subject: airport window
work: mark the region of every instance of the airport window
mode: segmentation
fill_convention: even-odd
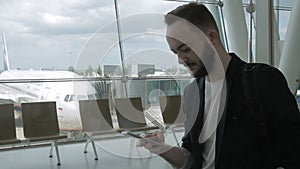
[[[182,95],[185,87],[190,83],[192,79],[188,79],[186,80],[184,79],[174,80],[170,79],[172,80],[148,80],[147,83],[148,103],[151,104],[158,104],[159,102],[159,96],[165,96],[178,95]]]
[[[0,66],[15,73],[8,75],[6,70],[1,73],[0,80],[9,80],[5,87],[0,88],[0,94],[5,96],[2,103],[13,102],[18,103],[22,102],[37,101],[38,96],[43,101],[57,101],[58,112],[63,113],[71,107],[75,110],[76,103],[80,100],[91,100],[107,98],[111,99],[121,97],[141,97],[145,106],[158,106],[159,96],[168,95],[182,95],[186,86],[193,80],[188,71],[184,66],[178,64],[177,57],[171,53],[165,40],[164,31],[160,25],[154,21],[155,15],[149,21],[144,20],[145,16],[149,17],[149,13],[157,13],[161,15],[178,6],[185,3],[178,0],[171,1],[155,0],[155,3],[138,0],[131,0],[130,3],[135,5],[127,5],[128,1],[118,0],[122,42],[123,52],[120,51],[116,19],[113,0],[108,0],[90,5],[85,9],[80,4],[74,4],[74,8],[68,6],[67,1],[56,4],[62,8],[57,9],[51,2],[48,9],[38,2],[33,3],[27,9],[22,7],[26,6],[26,2],[19,2],[19,5],[13,4],[9,1],[2,3],[3,7],[2,13],[0,13],[1,27],[5,34],[7,53],[3,51],[0,55],[7,55],[11,64],[3,64],[6,62],[0,62]],[[280,40],[285,40],[286,31],[294,0],[274,0],[274,11],[278,24]],[[110,38],[114,39],[114,43],[105,51],[97,51],[99,47],[107,45]],[[20,93],[7,93],[7,86],[11,87],[13,91],[21,89]],[[143,27],[144,23],[152,23],[151,28]],[[19,16],[9,12],[11,10],[20,12]],[[75,121],[79,119],[79,114],[73,113]],[[124,57],[124,66],[121,61],[121,52]],[[243,0],[243,5],[248,4],[249,0]],[[299,105],[300,97],[296,96]],[[125,82],[128,90],[126,95]],[[44,11],[38,9],[43,6]],[[90,54],[96,58],[89,58]],[[51,87],[45,86],[47,82]],[[82,9],[75,13],[76,9]],[[55,95],[52,91],[58,91]],[[102,58],[97,58],[100,54]],[[16,25],[11,27],[8,25]]]
[[[94,100],[99,98],[97,94],[92,94],[94,95],[90,94],[88,96],[88,100]]]
[[[285,40],[287,28],[288,27],[289,19],[291,14],[292,8],[295,2],[295,0],[276,0],[278,1],[274,1],[274,12],[277,19],[277,26],[279,31],[280,39],[281,40]]]
[[[274,0],[273,3],[274,12],[276,20],[275,19],[276,24],[275,25],[279,32],[280,40],[285,40],[286,34],[287,29],[292,8],[295,2],[295,0]],[[249,18],[249,14],[246,10],[246,6],[249,4],[249,0],[243,0],[245,16],[247,18]],[[250,20],[246,19],[247,25],[249,28],[249,21]],[[255,30],[255,25],[253,26],[254,30]],[[254,20],[255,22],[255,18],[253,18]]]

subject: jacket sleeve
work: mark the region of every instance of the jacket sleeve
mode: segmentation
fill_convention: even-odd
[[[300,113],[296,102],[295,97],[291,92],[284,76],[278,69],[271,67],[266,67],[262,69],[262,70],[258,78],[258,90],[260,98],[262,103],[269,128],[270,136],[270,140],[274,147],[274,154],[279,166],[289,169],[300,169]]]
[[[191,115],[188,113],[191,113],[188,107],[190,107],[186,104],[189,102],[189,98],[188,96],[192,87],[191,88],[191,84],[187,86],[184,91],[184,95],[183,110],[185,116],[185,120],[184,124],[185,128],[185,133],[182,139],[182,147],[188,151],[191,152],[192,147],[191,145],[190,134],[191,134],[188,126],[191,125],[188,123],[191,123],[189,119],[190,119],[189,115]]]
[[[202,145],[201,146],[198,142],[198,138],[193,130],[194,123],[195,123],[197,118],[199,107],[200,102],[198,84],[197,86],[197,81],[194,81],[186,87],[184,93],[183,111],[185,115],[185,124],[184,122],[185,129],[185,133],[182,139],[182,148],[187,152],[189,152],[185,154],[189,154],[186,163],[185,168],[191,168],[192,166],[195,168],[200,168],[197,166],[200,166],[202,162],[200,162]],[[195,156],[197,159],[197,161],[194,160]]]

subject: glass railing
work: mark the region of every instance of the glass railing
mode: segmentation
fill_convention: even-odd
[[[55,101],[56,103],[57,113],[61,132],[68,134],[68,140],[73,141],[82,140],[84,135],[82,131],[79,104],[77,103],[81,100],[110,99],[110,101],[116,98],[137,97],[141,97],[143,106],[145,110],[151,108],[155,110],[159,107],[159,96],[182,95],[185,87],[194,79],[190,77],[141,77],[131,78],[127,77],[126,79],[119,77],[106,78],[100,77],[94,77],[90,78],[75,78],[43,79],[18,79],[0,80],[0,103],[3,104],[14,103],[14,109],[17,132],[17,137],[24,140],[22,118],[22,109],[21,104],[27,102],[34,102]],[[127,93],[126,95],[125,85],[127,88]]]

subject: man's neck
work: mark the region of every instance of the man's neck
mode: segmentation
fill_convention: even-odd
[[[223,65],[224,71],[226,72],[232,57],[229,53],[225,52],[221,54],[223,55],[221,56],[220,57],[221,61]]]
[[[232,56],[226,52],[224,52],[219,54],[219,59],[220,59],[214,66],[214,67],[211,72],[208,72],[208,75],[205,76],[206,81],[210,82],[214,82],[225,78],[225,75],[228,67],[231,60]]]

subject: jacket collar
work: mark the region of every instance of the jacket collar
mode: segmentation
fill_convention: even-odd
[[[230,53],[231,57],[232,57],[229,64],[225,74],[226,78],[226,85],[227,89],[226,94],[226,102],[224,110],[223,115],[218,125],[217,134],[216,144],[216,148],[215,165],[217,169],[219,164],[219,159],[222,146],[222,142],[225,125],[225,121],[228,107],[228,103],[230,91],[232,86],[232,83],[237,76],[238,71],[239,73],[240,68],[245,62],[242,61],[236,54],[232,53]]]

